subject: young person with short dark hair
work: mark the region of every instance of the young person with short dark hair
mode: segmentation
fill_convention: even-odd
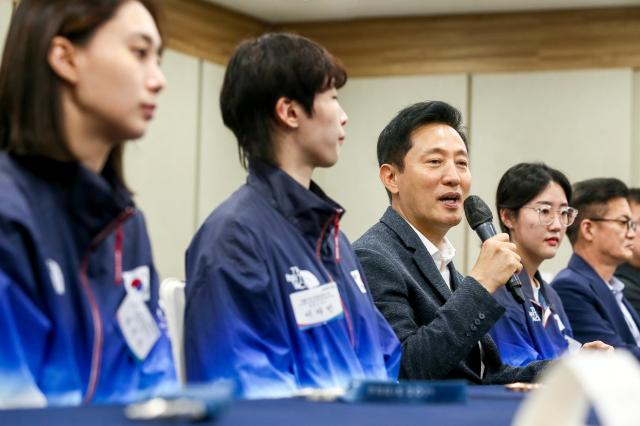
[[[21,0],[11,21],[0,72],[0,303],[0,405],[68,404],[126,402],[176,385],[170,344],[158,317],[158,282],[142,213],[135,208],[122,174],[122,152],[125,141],[143,136],[153,115],[157,96],[166,83],[158,64],[161,46],[156,7],[148,0]]]
[[[516,366],[526,365],[535,360],[554,359],[567,350],[572,342],[574,348],[580,348],[580,344],[574,340],[562,303],[553,288],[543,280],[538,270],[544,260],[554,257],[564,237],[567,227],[573,223],[578,210],[569,206],[572,192],[571,185],[563,173],[542,163],[520,163],[507,170],[499,182],[496,194],[496,206],[502,231],[508,234],[522,260],[523,268],[519,275],[525,299],[524,304],[518,304],[504,288],[500,288],[492,295],[507,311],[496,323],[490,332],[499,349],[501,357],[505,363]],[[585,343],[585,348],[610,349],[608,345],[598,342]]]
[[[337,90],[345,84],[347,77],[343,68],[326,50],[309,39],[291,34],[267,34],[240,44],[229,61],[220,97],[223,120],[236,136],[242,161],[249,170],[247,182],[211,213],[192,240],[186,255],[186,289],[185,344],[187,378],[189,382],[206,382],[223,379],[236,381],[240,396],[247,398],[283,397],[293,395],[305,388],[345,388],[355,379],[396,380],[400,355],[399,344],[390,327],[374,306],[362,271],[349,242],[338,226],[345,210],[326,195],[311,179],[315,167],[332,167],[338,159],[340,147],[344,141],[347,118],[337,99]]]
[[[578,216],[574,222],[567,230],[574,252],[566,269],[562,270],[552,281],[552,285],[561,298],[575,338],[581,342],[599,340],[616,348],[624,348],[640,359],[640,318],[623,295],[624,284],[613,275],[618,266],[631,258],[633,245],[636,234],[636,224],[633,220],[628,200],[628,187],[616,178],[595,178],[576,183],[573,188],[573,205],[578,211]]]

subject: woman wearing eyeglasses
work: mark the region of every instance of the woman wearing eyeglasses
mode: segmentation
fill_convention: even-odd
[[[504,362],[516,366],[526,365],[532,361],[556,358],[570,346],[578,348],[580,344],[573,339],[570,325],[558,295],[541,277],[539,269],[542,262],[555,256],[565,235],[566,229],[575,219],[578,211],[569,206],[571,195],[571,185],[563,173],[540,163],[521,163],[510,168],[501,178],[496,195],[496,205],[502,230],[508,233],[521,258],[523,268],[519,275],[525,297],[524,305],[518,304],[504,287],[494,293],[494,297],[506,310],[505,314],[496,324],[491,332]],[[598,342],[585,343],[586,348],[609,349],[608,345]]]

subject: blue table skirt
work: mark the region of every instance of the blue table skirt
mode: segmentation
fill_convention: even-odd
[[[293,425],[298,426],[380,425],[390,426],[431,425],[510,425],[524,395],[505,390],[502,386],[471,386],[468,393],[469,397],[465,404],[441,404],[419,405],[397,404],[350,404],[338,402],[314,402],[298,399],[243,401],[234,402],[221,413],[218,419],[197,424],[214,424],[222,426],[254,425],[277,426]],[[66,425],[75,426],[90,425],[94,426],[131,425],[165,425],[194,424],[186,422],[167,421],[145,422],[131,422],[124,417],[122,406],[91,406],[87,407],[34,409],[30,410],[12,410],[0,411],[0,426],[26,425]]]

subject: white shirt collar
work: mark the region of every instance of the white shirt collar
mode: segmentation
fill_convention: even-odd
[[[612,276],[611,280],[609,282],[605,281],[605,282],[608,286],[614,293],[615,294],[621,294],[625,287],[624,283],[616,277]]]
[[[434,244],[427,238],[416,228],[408,221],[407,222],[416,233],[431,255],[439,270],[447,267],[449,263],[451,263],[455,256],[456,250],[446,236],[443,238],[443,242],[439,247]]]

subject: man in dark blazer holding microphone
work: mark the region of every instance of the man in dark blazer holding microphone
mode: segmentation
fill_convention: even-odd
[[[456,251],[446,237],[448,230],[459,224],[462,218],[464,200],[469,192],[471,180],[467,148],[459,111],[444,102],[423,102],[405,108],[383,130],[378,141],[379,176],[389,195],[391,204],[378,223],[368,230],[354,245],[370,286],[377,307],[390,323],[402,343],[403,351],[400,379],[463,379],[476,384],[494,384],[533,380],[547,362],[535,362],[525,367],[517,368],[503,364],[493,341],[487,333],[505,310],[492,298],[492,293],[507,282],[510,276],[521,269],[520,259],[506,234],[499,234],[484,242],[478,260],[468,277],[462,277],[451,263]]]

